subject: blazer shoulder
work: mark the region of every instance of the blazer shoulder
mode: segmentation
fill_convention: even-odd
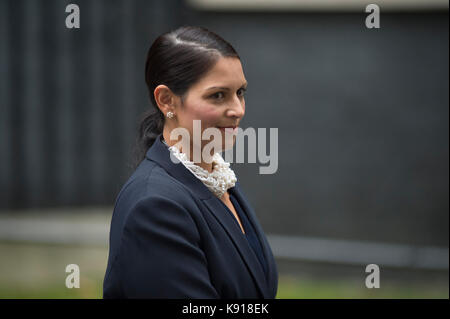
[[[125,225],[136,218],[153,219],[160,217],[159,211],[164,211],[166,216],[173,215],[172,217],[185,218],[191,219],[191,216],[180,216],[183,215],[195,215],[198,211],[194,200],[187,189],[183,189],[183,185],[171,176],[161,167],[155,163],[148,160],[144,160],[129,178],[123,186],[119,193],[115,202],[110,225],[110,245],[112,249],[112,256],[116,255],[123,233]]]
[[[172,194],[179,194],[181,190],[186,191],[181,183],[169,174],[160,166],[154,162],[144,159],[142,163],[137,168],[123,185],[117,197],[117,202],[123,197],[127,197],[131,194],[135,194],[131,197],[143,198],[151,194],[161,194],[170,196]]]
[[[160,166],[152,161],[144,160],[126,182],[119,193],[116,200],[115,206],[115,210],[122,214],[126,215],[140,202],[150,202],[154,199],[163,199],[167,201],[172,201],[189,210],[195,210],[195,201],[193,195],[185,185],[173,177]]]
[[[146,170],[136,174],[124,189],[115,209],[116,220],[112,224],[111,251],[110,260],[104,282],[104,295],[108,298],[114,296],[124,296],[134,298],[184,298],[188,296],[194,298],[216,298],[220,297],[210,281],[206,257],[201,248],[201,236],[198,226],[192,217],[195,213],[194,200],[189,198],[189,193],[180,182],[172,177],[160,166],[146,164]]]

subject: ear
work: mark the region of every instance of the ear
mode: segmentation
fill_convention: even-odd
[[[158,107],[165,116],[169,111],[175,113],[175,105],[176,97],[174,93],[165,85],[158,85],[153,92],[156,103],[157,103]]]

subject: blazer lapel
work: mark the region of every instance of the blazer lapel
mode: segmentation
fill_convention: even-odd
[[[274,297],[277,291],[278,281],[277,269],[272,251],[262,228],[256,217],[256,215],[250,204],[249,204],[241,190],[239,181],[235,186],[229,190],[237,199],[242,208],[247,214],[249,220],[253,226],[260,242],[262,246],[263,253],[268,266],[267,271],[267,285],[271,295]]]
[[[234,217],[230,215],[217,197],[211,197],[210,199],[202,200],[223,227],[233,241],[242,258],[246,264],[257,285],[257,286],[264,298],[270,298],[266,287],[267,283],[262,267],[240,228],[233,219]]]

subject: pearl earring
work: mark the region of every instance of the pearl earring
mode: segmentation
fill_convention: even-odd
[[[174,114],[173,112],[169,111],[166,116],[169,118],[171,118],[175,115]]]

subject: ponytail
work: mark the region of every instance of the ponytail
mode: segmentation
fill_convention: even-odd
[[[164,122],[164,115],[159,109],[151,108],[144,112],[141,116],[140,122],[138,130],[138,135],[134,151],[134,159],[133,168],[136,168],[139,164],[145,157],[147,151],[152,145],[160,133],[161,134],[163,132]]]

